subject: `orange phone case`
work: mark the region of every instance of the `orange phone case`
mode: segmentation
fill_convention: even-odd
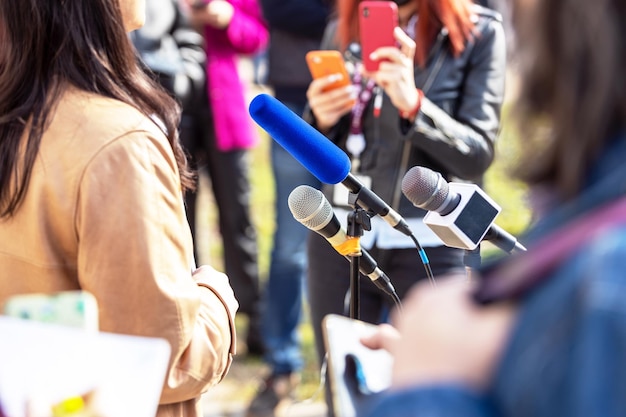
[[[379,61],[374,61],[369,58],[370,54],[380,47],[385,46],[398,46],[393,34],[394,29],[398,24],[398,17],[397,6],[394,2],[388,1],[364,1],[359,4],[359,26],[362,59],[365,69],[370,72],[378,71]]]
[[[327,76],[331,74],[339,73],[343,75],[343,77],[330,85],[326,90],[330,90],[349,85],[351,81],[342,56],[340,52],[335,50],[316,50],[310,51],[306,54],[306,60],[310,71],[313,78],[316,79]]]

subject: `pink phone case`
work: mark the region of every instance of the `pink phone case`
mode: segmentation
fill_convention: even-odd
[[[396,3],[389,1],[364,1],[359,4],[359,12],[360,38],[362,53],[362,60],[366,70],[370,72],[377,71],[379,63],[378,61],[373,61],[368,57],[371,53],[380,47],[385,46],[398,46],[393,34],[394,29],[398,24],[398,15]]]

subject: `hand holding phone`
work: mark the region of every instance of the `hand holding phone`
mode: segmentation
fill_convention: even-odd
[[[360,341],[362,337],[370,336],[378,331],[378,326],[369,323],[339,315],[331,314],[324,317],[322,325],[324,345],[328,356],[328,376],[331,382],[331,390],[334,412],[337,417],[355,417],[361,414],[364,406],[368,406],[367,398],[388,388],[391,384],[391,378],[393,366],[393,358],[389,352],[382,349],[372,350],[363,345]]]
[[[397,6],[394,2],[388,1],[364,1],[359,4],[359,25],[360,39],[362,54],[362,60],[366,71],[371,72],[377,71],[379,66],[379,61],[370,59],[370,54],[377,49],[384,46],[398,46],[394,34],[394,29],[398,24],[398,15]]]
[[[335,50],[314,50],[308,52],[306,55],[306,60],[313,79],[319,79],[334,74],[341,74],[341,78],[334,82],[324,89],[324,91],[329,91],[338,88],[350,85],[350,77],[348,73],[342,56],[340,52]]]

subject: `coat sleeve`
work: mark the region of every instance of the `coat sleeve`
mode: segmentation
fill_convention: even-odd
[[[171,355],[161,400],[161,404],[185,401],[196,397],[221,380],[229,369],[234,351],[234,317],[237,304],[225,276],[213,270],[204,268],[192,275],[193,263],[191,234],[186,220],[177,168],[170,146],[163,135],[139,129],[116,139],[97,154],[86,168],[80,185],[76,219],[76,231],[79,241],[78,271],[81,288],[94,293],[99,305],[101,331],[161,338],[170,342]]]
[[[530,292],[522,299],[518,320],[495,376],[491,396],[504,416],[557,416],[580,417],[595,415],[603,416],[618,415],[624,411],[624,387],[626,383],[626,368],[623,364],[623,353],[626,348],[626,304],[622,298],[626,288],[624,269],[626,254],[626,225],[600,225],[595,234],[586,232],[584,245],[573,252],[555,268]],[[554,213],[557,218],[571,216],[573,206],[586,207],[592,200],[587,199]],[[556,233],[550,237],[550,246],[561,247],[570,236],[560,237]],[[547,230],[559,230],[553,219],[538,226]],[[532,265],[525,275],[530,277],[542,273],[532,270]],[[588,196],[603,195],[597,187]],[[579,213],[573,224],[584,216]],[[570,227],[569,223],[563,223],[564,227]]]
[[[226,30],[226,37],[235,51],[242,54],[250,54],[258,52],[262,50],[266,47],[269,36],[267,25],[264,19],[259,5],[256,0],[246,0],[239,2],[233,2],[234,10],[234,14],[230,23]]]
[[[206,82],[205,66],[206,64],[206,53],[204,49],[204,37],[194,29],[185,14],[177,6],[177,13],[175,23],[171,34],[179,50],[184,70],[184,74],[190,85],[190,95],[182,104],[185,109],[191,108],[202,105],[206,92],[205,88]]]
[[[434,387],[407,389],[382,395],[372,406],[369,412],[365,413],[364,417],[485,417],[494,417],[494,413],[486,399],[459,386],[438,386]]]
[[[425,98],[414,124],[409,124],[405,121],[401,121],[401,127],[411,141],[450,173],[458,178],[472,180],[480,177],[490,165],[494,156],[494,144],[500,128],[500,114],[504,96],[506,66],[506,42],[504,30],[501,21],[494,19],[489,19],[475,39],[471,48],[467,74],[458,107],[453,116]]]
[[[568,300],[570,308],[552,308],[551,313],[558,317],[554,310],[562,311],[561,316],[567,314],[572,324],[562,321],[555,322],[551,330],[556,334],[565,326],[569,325],[569,338],[560,337],[561,349],[554,356],[564,355],[561,377],[563,395],[557,396],[558,400],[551,402],[553,415],[566,415],[574,417],[583,417],[591,414],[602,415],[618,415],[624,411],[624,387],[626,383],[626,368],[622,362],[623,353],[626,349],[626,305],[623,298],[626,288],[626,279],[623,271],[626,257],[626,225],[612,228],[592,239],[581,255],[569,260],[569,276],[561,280],[576,280],[577,271],[583,275],[572,296],[564,299]],[[545,364],[550,360],[557,362],[554,358],[544,358]]]

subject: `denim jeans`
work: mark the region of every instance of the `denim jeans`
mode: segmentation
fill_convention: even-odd
[[[299,185],[308,185],[319,189],[321,184],[311,173],[276,142],[272,140],[271,147],[272,164],[275,183],[275,201],[276,226],[271,257],[269,274],[264,293],[262,328],[266,350],[265,359],[275,375],[299,371],[302,366],[298,328],[301,319],[304,282],[306,270],[306,240],[309,230],[294,219],[288,205],[289,194]],[[302,114],[303,107],[289,103],[283,103],[297,114]]]

